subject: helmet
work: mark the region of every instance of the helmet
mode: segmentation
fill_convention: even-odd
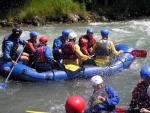
[[[87,33],[92,33],[93,35],[94,31],[92,28],[88,28],[87,31]]]
[[[71,31],[65,30],[62,31],[62,36],[68,36],[70,32]]]
[[[73,32],[71,32],[70,34],[69,32],[68,39],[73,39],[77,37],[77,34]]]
[[[140,74],[142,79],[150,79],[150,66],[145,66],[141,69]]]
[[[22,30],[19,28],[13,28],[12,30],[12,34],[15,36],[20,36],[22,34]]]
[[[43,43],[48,42],[48,38],[45,36],[41,36],[43,37],[40,37],[39,41]]]
[[[97,86],[99,84],[103,83],[103,80],[101,76],[97,75],[96,75],[92,77],[91,80],[93,86]]]
[[[101,34],[103,37],[109,34],[109,30],[106,29],[102,29],[101,32]]]
[[[150,85],[147,89],[147,94],[150,98]]]
[[[67,100],[65,105],[66,113],[82,113],[86,105],[86,103],[84,99],[80,96],[76,95],[72,95],[74,96],[69,97]]]
[[[37,32],[33,31],[31,32],[30,33],[30,37],[36,37],[37,36]]]

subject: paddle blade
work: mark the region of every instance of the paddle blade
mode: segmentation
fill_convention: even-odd
[[[65,65],[64,63],[65,69],[72,71],[77,71],[80,67],[76,65],[71,64],[67,64]]]
[[[4,82],[0,87],[0,89],[5,89],[6,85],[6,82]]]
[[[128,53],[136,57],[146,58],[147,54],[147,51],[145,50],[134,50],[130,52],[128,52]]]
[[[47,112],[37,111],[25,110],[26,113],[49,113],[51,112]]]
[[[127,111],[123,108],[115,108],[116,113],[125,113]]]
[[[116,113],[140,113],[140,109],[139,108],[135,108],[128,110],[127,110],[123,108],[115,108]]]

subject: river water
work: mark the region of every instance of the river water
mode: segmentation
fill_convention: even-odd
[[[90,27],[94,29],[94,36],[97,40],[101,39],[100,32],[101,29],[106,28],[110,31],[109,40],[116,42],[123,43],[131,46],[137,49],[147,50],[148,54],[147,58],[136,58],[132,64],[129,68],[123,71],[112,76],[108,76],[104,77],[104,85],[109,85],[113,87],[118,93],[120,97],[120,101],[117,107],[122,107],[127,109],[131,99],[132,91],[135,86],[140,79],[140,75],[139,73],[141,68],[146,65],[149,65],[150,58],[149,55],[150,50],[147,48],[150,48],[149,42],[150,32],[150,19],[144,19],[142,20],[138,20],[126,21],[106,23],[84,23],[70,24],[54,25],[50,25],[34,27],[23,27],[23,32],[22,37],[27,40],[29,36],[30,31],[34,30],[38,32],[38,37],[44,35],[49,38],[48,46],[52,49],[52,44],[54,39],[61,35],[61,31],[64,29],[68,29],[77,33],[79,38],[80,34],[81,35],[86,33],[86,29]],[[0,89],[0,113],[25,113],[25,110],[43,111],[53,113],[65,113],[64,106],[66,100],[69,96],[74,95],[81,95],[87,102],[93,91],[90,83],[90,79],[83,79],[81,80],[75,80],[61,81],[45,83],[34,83],[17,81],[9,80],[5,89],[5,90]],[[11,28],[4,28],[0,30],[0,35],[1,33],[0,39],[1,43],[3,38],[6,34],[11,33]],[[0,77],[0,84],[2,84],[7,78]],[[0,52],[1,54],[1,49]]]

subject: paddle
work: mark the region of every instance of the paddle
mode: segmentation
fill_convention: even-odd
[[[116,113],[127,113],[132,112],[130,113],[134,112],[132,113],[136,112],[134,113],[140,112],[140,109],[138,108],[134,108],[130,110],[127,110],[123,108],[115,108]]]
[[[134,50],[130,52],[125,52],[123,53],[128,53],[136,57],[138,57],[145,58],[147,55],[147,51],[145,50]]]
[[[5,81],[0,87],[0,89],[5,89],[7,82],[15,66],[13,64],[13,66],[10,71]],[[22,54],[25,47],[25,45],[22,51],[22,53],[21,51],[16,61],[17,63],[21,55]]]
[[[123,108],[115,108],[116,113],[125,113],[127,111]]]
[[[76,65],[71,64],[67,64],[67,65],[64,64],[65,69],[72,71],[75,71],[79,69],[81,67]]]
[[[26,113],[51,113],[49,112],[45,112],[37,111],[25,110]]]

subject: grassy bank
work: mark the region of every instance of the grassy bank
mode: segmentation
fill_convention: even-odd
[[[43,17],[47,17],[45,16],[56,18],[70,15],[71,14],[75,14],[84,16],[86,13],[86,9],[91,12],[95,12],[99,14],[98,15],[102,16],[106,16],[108,18],[115,20],[122,18],[130,18],[135,17],[137,18],[143,16],[150,16],[150,6],[149,8],[150,3],[149,0],[143,0],[145,1],[137,0],[133,0],[129,1],[125,0],[6,0],[1,0],[0,3],[0,19],[9,19],[15,16],[19,18],[20,19],[28,18],[32,18],[36,16]]]
[[[142,18],[149,17],[150,15],[150,8],[148,7],[150,4],[149,0],[140,1],[138,2],[135,0],[130,1],[122,0],[6,0],[1,0],[0,3],[0,27],[11,27],[15,26],[32,25],[41,25],[59,23],[63,23],[84,22],[111,21],[117,21],[135,18]]]
[[[80,14],[84,15],[86,11],[86,8],[84,3],[80,4],[82,3],[74,3],[73,0],[26,0],[26,2],[22,4],[18,4],[15,8],[14,6],[12,11],[11,9],[8,13],[7,18],[11,18],[15,16],[14,15],[18,17],[19,19],[30,18],[34,18],[35,16],[44,17],[49,16],[55,18],[64,16],[68,16],[68,15],[73,13],[74,14]]]

